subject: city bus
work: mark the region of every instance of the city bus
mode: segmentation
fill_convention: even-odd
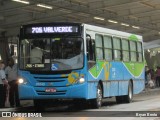
[[[144,57],[142,36],[97,26],[80,23],[56,22],[54,23],[40,23],[24,25],[20,27],[19,50],[19,94],[20,100],[34,100],[34,105],[37,109],[41,109],[44,107],[47,100],[79,100],[79,101],[83,100],[88,101],[95,108],[101,108],[103,98],[116,97],[117,103],[132,103],[133,95],[142,92],[145,86],[144,77],[145,76],[144,69]]]

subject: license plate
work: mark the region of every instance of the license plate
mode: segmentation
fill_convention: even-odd
[[[54,88],[47,88],[46,87],[45,92],[53,92],[51,93],[56,92],[56,89]]]

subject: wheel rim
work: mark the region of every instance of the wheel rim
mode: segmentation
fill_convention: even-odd
[[[129,90],[129,98],[131,101],[132,97],[132,89],[130,85]]]
[[[97,103],[99,107],[101,106],[102,102],[102,92],[100,87],[98,87],[97,92]]]

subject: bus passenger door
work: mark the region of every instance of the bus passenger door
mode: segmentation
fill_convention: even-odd
[[[91,40],[91,37],[88,33],[86,36],[87,53],[87,68],[88,66],[87,70],[88,68],[87,77],[88,81],[86,82],[88,82],[87,86],[88,90],[88,99],[92,99],[96,97],[96,81],[95,83],[96,79],[96,74],[97,76],[96,68],[95,53],[95,42],[92,38]]]
[[[95,42],[92,38],[91,40],[91,36],[88,34],[86,35],[87,49],[87,54],[88,66],[88,70],[94,67],[95,63],[96,65],[95,58]],[[96,73],[96,70],[95,71]]]

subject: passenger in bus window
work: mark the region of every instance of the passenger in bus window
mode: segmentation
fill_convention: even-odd
[[[43,50],[39,47],[39,42],[37,41],[33,41],[33,49],[31,50],[30,57],[30,63],[42,63]]]

